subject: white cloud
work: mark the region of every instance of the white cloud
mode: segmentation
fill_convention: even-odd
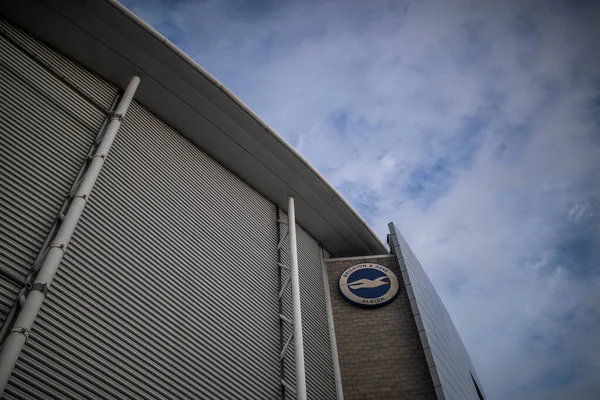
[[[383,238],[389,221],[393,219],[406,236],[442,296],[468,348],[490,399],[589,399],[598,397],[600,314],[600,253],[577,245],[582,241],[600,242],[598,169],[600,165],[600,97],[598,9],[584,3],[517,1],[462,1],[440,2],[297,2],[273,3],[261,10],[239,9],[239,2],[179,2],[168,7],[146,2],[130,8],[158,28],[230,88],[314,164],[362,213]]]
[[[569,212],[567,217],[569,221],[574,222],[578,222],[585,218],[593,217],[592,208],[589,201],[584,201],[584,202],[576,204],[573,207]]]

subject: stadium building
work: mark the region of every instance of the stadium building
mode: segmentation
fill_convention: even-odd
[[[115,1],[20,0],[0,2],[0,341],[0,394],[7,399],[428,399],[480,400],[484,395],[462,341],[429,279],[394,224],[384,244],[331,185],[274,131],[219,82],[155,30]]]

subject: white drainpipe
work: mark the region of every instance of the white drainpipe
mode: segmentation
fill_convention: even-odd
[[[75,229],[117,133],[140,82],[139,77],[134,76],[129,83],[123,95],[99,145],[84,175],[62,223],[47,253],[30,292],[11,330],[0,351],[0,398],[3,393],[41,307],[47,292],[51,285]]]
[[[323,275],[326,307],[332,355],[332,360],[334,376],[336,387],[337,400],[344,400],[342,382],[339,361],[339,357],[334,323],[334,319],[331,301],[331,295],[329,285],[327,266],[324,257],[324,249],[321,247],[321,259]]]
[[[295,215],[294,200],[291,196],[288,200],[288,223],[290,246],[291,272],[292,296],[293,319],[294,337],[295,361],[296,387],[297,400],[307,400],[304,355],[302,328],[301,307],[300,292],[296,234]]]

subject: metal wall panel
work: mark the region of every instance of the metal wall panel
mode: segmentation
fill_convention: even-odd
[[[114,85],[107,82],[98,76],[92,73],[77,63],[73,62],[63,55],[4,20],[0,19],[0,32],[31,56],[37,59],[39,63],[50,65],[57,75],[62,76],[75,86],[82,95],[91,99],[95,102],[107,109],[110,109],[117,91]]]
[[[300,284],[303,336],[307,391],[307,398],[312,399],[337,399],[328,324],[320,246],[306,231],[296,224],[298,261]],[[293,384],[295,380],[294,349],[293,341],[285,359],[285,380]],[[288,285],[287,291],[284,297],[284,315],[291,317],[291,285]],[[290,266],[289,251],[289,238],[284,241],[282,256],[283,264]],[[285,324],[287,329],[285,333],[285,338],[290,334],[291,328]],[[281,219],[287,220],[287,216],[283,211]],[[292,395],[285,398],[289,399],[296,398]],[[281,238],[286,230],[282,229]]]
[[[99,85],[97,77],[0,19],[0,118],[0,324],[4,323],[8,312],[13,305],[17,294],[34,261],[67,194],[105,117],[105,113],[98,109],[87,99],[54,74],[51,69],[80,82],[80,90],[87,90],[97,101],[110,106],[118,91],[108,84]]]
[[[439,400],[476,400],[480,399],[473,381],[478,379],[465,347],[448,313],[430,280],[406,241],[394,225],[390,222],[390,244],[399,260],[405,285],[410,298],[412,310],[419,328],[421,339]],[[480,390],[482,385],[478,384]]]
[[[133,102],[94,190],[12,378],[8,394],[16,399],[22,392],[32,397],[61,399],[168,398],[270,399],[279,397],[276,237],[276,209],[272,204],[137,103]]]

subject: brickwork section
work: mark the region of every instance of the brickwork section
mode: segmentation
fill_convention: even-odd
[[[344,395],[345,400],[435,400],[436,396],[406,292],[395,256],[390,257],[343,260],[330,259],[327,263],[329,282]],[[366,309],[354,306],[344,299],[338,290],[338,280],[341,274],[347,267],[364,262],[378,263],[394,271],[400,282],[400,293],[394,301],[382,307],[374,309]]]

